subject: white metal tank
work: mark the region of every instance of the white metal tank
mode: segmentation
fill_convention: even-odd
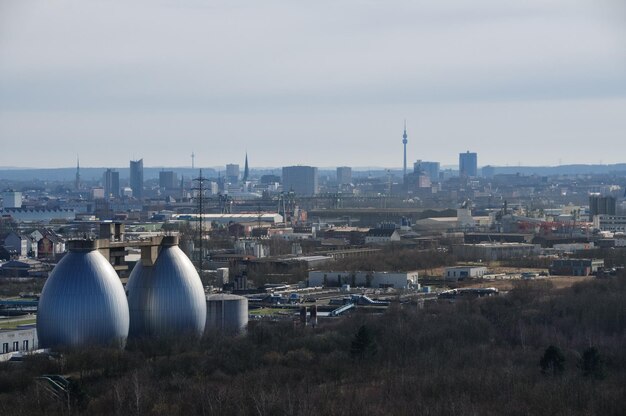
[[[230,294],[215,294],[206,296],[207,311],[206,318],[206,330],[218,330],[230,333],[239,333],[244,332],[248,324],[248,299],[244,297]]]
[[[130,313],[130,327],[129,336],[133,337],[150,336],[167,336],[187,334],[195,334],[199,336],[203,334],[206,320],[206,305],[204,289],[199,276],[193,264],[178,246],[178,238],[174,236],[165,236],[162,241],[159,254],[153,266],[144,266],[141,261],[136,264],[129,278],[126,288]]]
[[[40,347],[45,348],[59,346],[79,347],[89,345],[117,346],[123,348],[129,331],[129,313],[127,301],[122,284],[114,269],[104,256],[97,250],[97,241],[77,241],[68,242],[69,251],[52,271],[44,286],[38,306],[37,323],[37,331]]]

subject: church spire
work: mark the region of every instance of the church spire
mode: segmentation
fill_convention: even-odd
[[[79,157],[77,154],[77,164],[75,178],[75,190],[80,190],[80,170]]]
[[[245,183],[249,178],[249,170],[248,159],[247,150],[246,152],[244,168],[243,180],[241,180]]]

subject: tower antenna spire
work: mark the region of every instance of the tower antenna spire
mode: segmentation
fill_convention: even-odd
[[[404,126],[403,139],[402,141],[404,149],[403,162],[403,182],[406,181],[407,167],[407,159],[406,146],[408,141],[407,138],[408,137],[406,129],[406,118],[404,121]]]

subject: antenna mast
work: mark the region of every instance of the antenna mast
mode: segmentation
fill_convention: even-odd
[[[193,179],[193,182],[197,184],[191,190],[197,191],[198,208],[198,226],[199,248],[199,257],[197,260],[199,271],[200,276],[202,276],[202,272],[204,269],[203,265],[204,261],[204,241],[203,236],[204,232],[203,219],[204,203],[203,205],[204,197],[204,183],[205,179],[202,175],[202,169],[200,169],[198,178]],[[193,161],[193,155],[192,158]]]

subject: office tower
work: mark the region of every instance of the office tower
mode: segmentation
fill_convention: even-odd
[[[593,216],[598,215],[616,215],[616,198],[612,196],[602,196],[597,194],[589,195],[589,220],[593,222]]]
[[[352,171],[350,167],[337,167],[336,171],[337,179],[337,183],[340,185],[347,185],[351,183],[352,181]]]
[[[291,166],[282,168],[282,179],[283,191],[286,192],[292,191],[296,194],[306,196],[316,195],[318,192],[318,173],[316,167],[304,166]]]
[[[243,178],[242,180],[244,183],[249,180],[249,173],[248,158],[247,153],[246,151],[245,161]]]
[[[175,189],[177,186],[177,174],[173,171],[160,171],[159,174],[159,187],[165,189]]]
[[[440,162],[434,162],[418,160],[414,164],[414,174],[422,174],[428,177],[431,182],[439,182]]]
[[[459,153],[459,173],[461,177],[477,177],[477,153],[467,151],[466,153]]]
[[[143,199],[143,186],[144,182],[143,177],[143,159],[135,161],[130,161],[130,186],[133,192],[133,197],[139,199]]]
[[[226,179],[231,183],[237,183],[239,179],[240,170],[238,164],[227,164],[226,167]]]
[[[403,166],[403,178],[406,177],[407,173],[407,160],[406,147],[408,140],[407,141],[406,123],[406,119],[404,123],[404,128],[403,139],[402,141],[404,149]]]
[[[103,179],[104,197],[108,199],[111,198],[118,198],[120,189],[119,176],[119,172],[115,171],[111,169],[107,169],[103,175]]]

